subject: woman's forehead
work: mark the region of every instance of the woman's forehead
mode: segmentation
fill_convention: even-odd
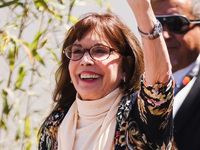
[[[107,46],[111,46],[111,45],[107,37],[106,38],[103,34],[101,35],[94,31],[90,31],[90,32],[84,34],[82,38],[80,39],[76,39],[74,43],[72,44],[79,44],[83,46],[85,46],[85,45],[89,47],[89,46],[93,46],[97,44],[102,44]]]

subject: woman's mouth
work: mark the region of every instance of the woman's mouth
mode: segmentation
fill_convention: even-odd
[[[79,75],[82,80],[94,80],[100,78],[100,75],[96,74],[92,74],[84,73]]]

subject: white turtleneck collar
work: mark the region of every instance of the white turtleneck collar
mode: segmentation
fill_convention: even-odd
[[[76,97],[77,105],[79,116],[84,117],[82,116],[88,117],[97,116],[105,112],[108,112],[110,108],[116,99],[117,97],[121,92],[120,93],[120,88],[118,88],[116,89],[104,97],[100,99],[96,100],[89,101],[85,100],[81,100],[78,95],[78,93]]]

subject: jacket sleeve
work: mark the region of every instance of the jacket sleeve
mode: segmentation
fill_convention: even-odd
[[[173,128],[172,113],[174,94],[174,81],[172,77],[168,80],[168,82],[163,84],[159,83],[156,84],[151,86],[145,86],[145,84],[143,78],[141,84],[141,88],[137,101],[137,105],[135,105],[136,109],[134,109],[136,114],[138,114],[136,117],[137,122],[140,129],[141,134],[139,135],[143,136],[143,142],[146,142],[147,146],[152,149],[172,149],[169,147],[172,147],[173,143],[171,142],[173,137]]]
[[[163,149],[168,149],[172,150],[176,148],[173,141],[172,129],[173,125],[172,118],[173,91],[174,83],[172,76],[167,83],[163,84],[158,83],[152,86],[145,86],[142,78],[141,85],[141,90],[130,95],[125,95],[122,99],[118,111],[116,120],[117,124],[116,123],[115,145],[115,150],[130,149],[158,150]]]

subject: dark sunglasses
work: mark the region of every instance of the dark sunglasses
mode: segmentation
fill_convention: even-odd
[[[200,25],[200,20],[189,20],[186,16],[182,15],[157,15],[156,18],[160,21],[163,26],[166,26],[168,30],[177,34],[183,34],[190,30],[191,28],[190,29],[190,24],[199,25]]]

